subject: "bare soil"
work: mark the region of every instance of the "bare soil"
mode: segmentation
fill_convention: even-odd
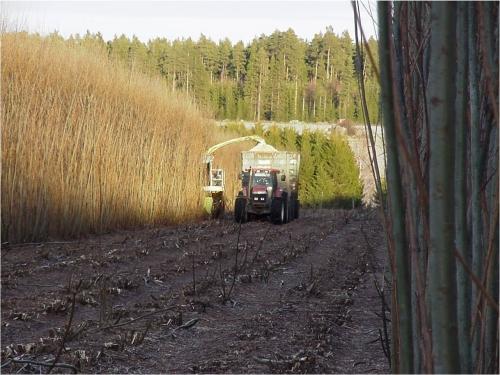
[[[374,285],[374,279],[382,280],[387,261],[382,228],[376,211],[363,210],[303,211],[303,217],[289,224],[278,226],[264,220],[238,225],[228,217],[223,220],[173,227],[164,227],[93,236],[79,241],[2,246],[2,287],[1,306],[2,372],[22,373],[47,372],[49,367],[32,364],[11,362],[13,358],[50,364],[59,354],[58,363],[70,364],[83,373],[381,373],[390,371],[379,339],[381,302]],[[69,372],[69,368],[55,367],[52,372]]]

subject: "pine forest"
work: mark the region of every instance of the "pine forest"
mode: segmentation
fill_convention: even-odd
[[[227,39],[216,42],[201,35],[197,41],[186,39],[170,41],[164,38],[157,38],[144,43],[134,36],[131,40],[124,35],[115,36],[113,40],[105,41],[100,33],[71,36],[67,41],[105,50],[111,59],[122,61],[132,70],[162,76],[172,92],[184,93],[195,100],[199,106],[218,119],[243,119],[253,121],[289,121],[294,120],[310,122],[326,121],[330,122],[346,119],[362,121],[362,110],[359,98],[354,59],[355,54],[354,41],[346,31],[339,35],[334,32],[332,27],[327,27],[325,32],[316,34],[310,42],[298,37],[292,29],[283,32],[276,31],[270,35],[262,35],[246,45],[242,42],[233,43]],[[379,87],[368,58],[363,67],[368,107],[372,119],[377,120]],[[376,40],[371,38],[367,41],[370,49],[376,53]],[[54,33],[52,37],[62,39],[58,34]]]

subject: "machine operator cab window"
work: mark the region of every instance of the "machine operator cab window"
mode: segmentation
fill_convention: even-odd
[[[277,187],[277,181],[276,174],[272,174],[268,171],[261,171],[257,170],[253,176],[252,181],[252,186],[264,186],[268,188],[272,187],[274,189],[278,188]]]
[[[223,187],[224,185],[224,171],[221,169],[213,169],[212,172],[212,186],[218,186]]]
[[[256,175],[254,179],[254,185],[260,185],[268,187],[268,186],[272,186],[272,181],[271,176],[260,176]]]

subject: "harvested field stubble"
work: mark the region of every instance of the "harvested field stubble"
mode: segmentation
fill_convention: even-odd
[[[377,212],[362,210],[305,210],[300,218],[286,225],[276,226],[265,220],[256,220],[240,226],[229,219],[206,221],[194,224],[117,232],[76,241],[12,245],[2,249],[1,365],[5,365],[1,372],[16,373],[25,364],[8,362],[21,356],[27,360],[52,363],[65,340],[65,348],[58,361],[75,367],[82,373],[386,373],[389,369],[380,344],[379,330],[382,326],[380,299],[373,285],[375,280],[383,282],[387,264],[383,233]],[[32,372],[40,373],[37,365]]]

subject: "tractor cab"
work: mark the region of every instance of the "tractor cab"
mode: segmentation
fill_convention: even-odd
[[[259,214],[261,211],[269,209],[274,195],[275,195],[278,188],[278,180],[277,175],[280,170],[268,168],[250,168],[242,173],[242,190],[243,196],[247,197]]]

